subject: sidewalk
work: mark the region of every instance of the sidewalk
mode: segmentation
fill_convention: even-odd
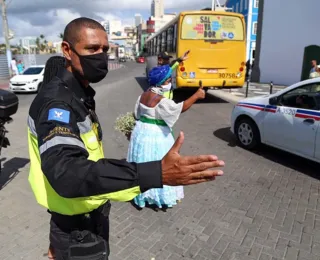
[[[208,93],[222,99],[234,104],[243,99],[246,98],[246,92],[247,84],[245,84],[242,88],[228,89],[219,89],[209,90]],[[270,94],[270,84],[257,83],[253,82],[249,84],[248,97],[253,97],[266,95]],[[272,91],[272,95],[273,94],[287,87],[288,86],[278,85],[273,85]]]
[[[8,89],[9,87],[9,79],[0,79],[0,89]]]

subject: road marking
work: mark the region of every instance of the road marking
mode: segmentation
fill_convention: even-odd
[[[240,96],[245,96],[245,94],[239,92],[235,92],[230,94],[233,94],[231,95]]]

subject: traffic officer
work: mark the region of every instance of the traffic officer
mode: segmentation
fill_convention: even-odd
[[[66,68],[61,69],[53,80],[43,87],[43,91],[38,94],[32,103],[29,111],[28,124],[28,142],[31,165],[30,166],[29,182],[38,203],[46,208],[51,212],[50,230],[50,243],[54,247],[57,260],[74,259],[100,259],[108,259],[109,249],[108,245],[110,200],[119,201],[130,201],[140,193],[152,188],[161,188],[165,185],[187,185],[210,181],[223,174],[221,170],[214,168],[223,166],[224,162],[218,160],[216,156],[211,155],[193,156],[180,156],[179,151],[184,139],[182,132],[173,147],[162,160],[140,164],[130,163],[123,160],[105,159],[102,145],[102,129],[95,111],[94,90],[89,84],[103,80],[108,71],[107,53],[109,46],[106,32],[101,24],[91,19],[82,17],[71,21],[65,28],[62,46],[63,53],[66,60]]]
[[[185,52],[183,56],[170,62],[170,59],[174,57],[170,55],[166,52],[161,52],[158,56],[158,66],[166,65],[170,65],[170,67],[172,67],[178,63],[180,63],[186,60],[190,51],[188,50],[189,51]],[[163,96],[169,99],[173,99],[173,86],[169,91],[166,91]]]

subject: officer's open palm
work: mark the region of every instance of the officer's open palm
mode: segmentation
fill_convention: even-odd
[[[219,169],[215,169],[215,168],[224,166],[224,162],[219,160],[218,160],[217,156],[211,155],[187,156],[182,156],[178,153],[184,141],[184,134],[181,132],[178,138],[173,146],[163,159],[162,162],[162,176],[163,184],[171,186],[188,185],[200,183],[215,180],[215,177],[223,175],[223,172]]]

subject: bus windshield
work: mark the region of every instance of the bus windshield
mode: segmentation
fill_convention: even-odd
[[[235,41],[244,41],[244,32],[243,23],[241,18],[236,16],[228,15],[207,14],[201,15],[197,14],[187,15],[183,18],[182,24],[181,37],[182,40],[200,40]]]

